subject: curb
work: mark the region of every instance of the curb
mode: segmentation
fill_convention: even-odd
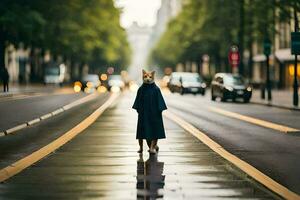
[[[0,99],[3,98],[8,97],[12,97],[14,95],[12,93],[8,94],[0,93]]]
[[[261,105],[265,106],[278,108],[290,110],[296,111],[300,111],[300,107],[294,107],[279,105],[270,103],[266,103],[254,101],[250,101],[251,104]]]
[[[16,132],[38,123],[44,120],[48,119],[52,117],[68,110],[72,108],[85,103],[93,99],[97,96],[97,93],[93,93],[89,95],[74,101],[68,104],[53,111],[34,119],[11,128],[3,131],[4,132],[0,132],[0,137],[2,137],[12,135]]]

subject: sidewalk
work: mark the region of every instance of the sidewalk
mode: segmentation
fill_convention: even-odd
[[[131,108],[134,98],[133,94],[125,94],[114,107],[109,109],[88,128],[71,141],[51,155],[38,163],[0,185],[0,198],[25,199],[125,199],[154,199],[158,198],[171,199],[264,199],[277,199],[274,195],[233,167],[226,161],[194,137],[169,120],[165,119],[165,126],[167,134],[167,139],[159,141],[160,151],[157,156],[152,156],[146,151],[141,155],[137,154],[138,145],[135,139],[135,134],[137,115]]]
[[[18,95],[24,95],[24,94],[28,95],[38,93],[46,93],[58,91],[64,89],[65,93],[68,89],[68,93],[69,92],[74,90],[70,87],[66,87],[68,86],[61,87],[54,85],[35,84],[21,84],[23,85],[15,84],[10,84],[9,87],[9,92],[4,93],[3,90],[3,86],[4,85],[0,84],[0,98],[5,97],[10,97]]]
[[[300,112],[300,95],[299,97],[299,106],[297,107],[293,106],[293,91],[291,90],[272,90],[272,101],[270,102],[267,101],[267,91],[266,93],[265,100],[263,99],[261,99],[261,91],[257,89],[258,90],[253,90],[253,92],[251,102],[254,103],[270,106],[273,106],[281,108],[296,110],[299,110]],[[300,90],[299,93],[300,94]]]

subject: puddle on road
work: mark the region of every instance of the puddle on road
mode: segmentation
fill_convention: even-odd
[[[150,155],[148,159],[144,161],[143,154],[139,154],[139,158],[137,161],[137,175],[136,177],[137,181],[136,185],[137,193],[137,198],[148,199],[162,198],[164,193],[163,194],[163,190],[165,183],[165,175],[163,175],[164,166],[164,162],[162,162],[158,161],[157,156],[158,155]]]

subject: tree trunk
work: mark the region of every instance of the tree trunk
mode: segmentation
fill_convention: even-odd
[[[221,72],[221,59],[219,54],[216,54],[215,57],[215,71],[216,73]]]
[[[0,29],[0,70],[5,67],[5,39],[4,34]]]
[[[249,46],[249,54],[248,67],[248,71],[247,75],[248,73],[248,78],[251,79],[253,78],[253,48],[251,43]]]
[[[71,57],[69,58],[70,62],[70,80],[74,81],[74,62],[72,58]]]
[[[242,75],[244,75],[244,65],[243,61],[244,45],[244,11],[245,13],[244,2],[245,4],[244,0],[240,0],[240,24],[238,36],[239,48],[240,57],[239,72]]]
[[[253,78],[253,46],[254,40],[253,33],[254,35],[253,18],[254,7],[249,0],[246,6],[247,7],[247,11],[245,15],[246,16],[245,19],[247,25],[247,29],[246,30],[248,38],[247,37],[246,45],[245,50],[246,48],[249,52],[249,55],[245,69],[245,77],[249,78],[249,80],[252,80]]]
[[[32,46],[30,50],[29,58],[30,68],[30,81],[33,82],[35,81],[36,75],[35,73],[36,71],[35,55],[35,48]]]

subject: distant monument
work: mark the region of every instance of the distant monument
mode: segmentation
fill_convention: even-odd
[[[140,80],[141,69],[147,67],[147,59],[151,50],[159,39],[165,30],[170,19],[174,17],[180,12],[182,3],[181,4],[181,0],[162,0],[161,6],[157,13],[156,23],[153,27],[145,26],[140,26],[137,22],[133,22],[133,23],[127,30],[128,40],[131,46],[132,50],[132,56],[131,63],[129,69],[129,75],[131,79],[136,80]]]

